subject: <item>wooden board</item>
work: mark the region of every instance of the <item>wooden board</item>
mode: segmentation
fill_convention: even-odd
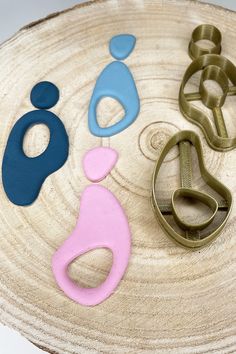
[[[209,148],[200,130],[181,116],[178,107],[178,90],[185,70],[191,61],[186,52],[191,33],[195,26],[202,23],[212,23],[220,29],[223,35],[222,54],[236,63],[236,14],[217,7],[192,1],[132,0],[103,0],[87,3],[27,26],[0,47],[0,104],[1,126],[0,152],[1,160],[9,133],[14,123],[26,112],[32,109],[29,99],[30,90],[35,83],[41,80],[49,80],[57,84],[61,91],[60,101],[52,110],[62,119],[70,137],[70,154],[67,163],[57,172],[47,179],[37,200],[32,206],[23,208],[10,204],[0,184],[0,220],[1,236],[0,259],[0,321],[20,332],[31,341],[52,353],[64,354],[81,353],[236,353],[236,211],[235,206],[226,227],[221,235],[215,242],[199,251],[186,250],[172,242],[160,227],[153,214],[150,203],[151,178],[155,161],[168,138],[181,129],[192,129],[201,135],[207,167],[212,173],[230,188],[235,199],[236,150],[222,154]],[[120,158],[116,167],[104,183],[119,199],[127,212],[132,232],[132,255],[127,273],[113,296],[99,306],[88,308],[76,304],[63,295],[54,282],[50,265],[52,255],[72,231],[78,217],[81,192],[88,183],[83,174],[80,162],[86,150],[100,145],[110,146],[118,150]],[[109,38],[119,33],[133,33],[137,38],[137,46],[126,62],[134,75],[141,100],[141,111],[137,120],[129,129],[109,139],[96,138],[89,133],[87,126],[87,115],[88,105],[97,76],[111,60],[108,49]],[[82,257],[72,267],[72,275],[85,286],[95,286],[105,278],[111,262],[110,254],[102,250]],[[48,138],[46,129],[35,128],[25,138],[25,151],[38,153]],[[179,171],[172,169],[171,161],[179,159],[175,153],[166,164],[159,186],[164,195],[175,182]],[[122,116],[122,109],[111,100],[105,100],[99,111],[103,114],[103,124],[109,124]],[[236,134],[235,119],[235,98],[225,107],[231,134]],[[202,188],[202,179],[195,177],[196,186]]]

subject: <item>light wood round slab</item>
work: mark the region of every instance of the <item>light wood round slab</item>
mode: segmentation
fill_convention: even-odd
[[[200,129],[183,118],[178,109],[178,90],[185,70],[191,61],[186,51],[192,30],[200,23],[212,23],[220,29],[223,35],[222,54],[236,63],[236,14],[213,6],[190,1],[155,0],[115,1],[102,0],[88,3],[27,26],[2,46],[0,50],[0,101],[1,131],[0,148],[1,160],[9,133],[14,123],[26,112],[32,109],[29,99],[30,90],[35,83],[41,80],[49,80],[57,84],[61,91],[60,102],[51,110],[62,119],[70,137],[70,154],[67,163],[56,173],[50,176],[44,184],[39,197],[33,205],[28,207],[18,207],[8,202],[1,183],[0,190],[0,220],[1,236],[0,259],[0,322],[16,329],[31,341],[52,353],[68,354],[85,353],[236,353],[236,211],[235,207],[222,234],[215,242],[199,251],[186,250],[172,242],[160,227],[153,214],[150,202],[151,179],[155,161],[168,138],[181,129],[192,129],[201,135],[207,169],[229,187],[236,199],[236,150],[225,153],[216,152],[208,147]],[[132,255],[127,272],[113,296],[100,305],[92,308],[82,307],[64,296],[55,283],[51,270],[51,257],[74,228],[79,211],[81,193],[88,182],[84,176],[81,164],[84,153],[89,149],[100,145],[113,147],[119,151],[119,163],[104,183],[119,199],[128,216],[132,232]],[[109,139],[96,138],[89,133],[87,126],[88,105],[97,76],[112,59],[108,50],[108,43],[111,37],[120,33],[133,33],[137,38],[137,46],[126,62],[134,75],[141,100],[141,111],[137,120],[129,129]],[[110,254],[102,250],[85,255],[73,265],[71,270],[72,276],[85,286],[96,286],[105,278],[111,263]],[[161,180],[158,186],[164,197],[178,181],[178,155],[174,152],[165,164]],[[25,140],[24,148],[31,155],[40,151],[48,140],[47,130],[39,127],[29,132]],[[101,106],[102,124],[110,124],[122,116],[122,108],[107,98]],[[235,97],[225,107],[230,134],[236,134],[235,117]],[[203,187],[202,178],[194,176],[194,181],[199,188]]]

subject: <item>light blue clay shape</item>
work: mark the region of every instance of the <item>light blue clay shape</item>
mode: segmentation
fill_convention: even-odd
[[[115,59],[119,60],[123,60],[129,56],[132,52],[135,46],[136,42],[136,40],[135,36],[128,34],[121,34],[123,35],[118,35],[113,37],[110,41],[110,43],[109,47],[110,53]]]
[[[109,137],[119,133],[132,124],[138,116],[140,108],[140,101],[134,79],[128,67],[123,63],[118,61],[114,61],[107,65],[98,78],[93,92],[89,106],[88,119],[88,123],[90,131],[93,135],[100,137]],[[97,107],[100,101],[105,97],[109,97],[115,99],[123,106],[125,113],[124,117],[119,122],[107,127],[100,127],[97,120]],[[110,46],[110,50],[115,57],[117,57],[117,51],[112,43],[119,42],[120,52],[121,54],[121,49],[119,41],[124,42],[123,55],[130,55],[135,44],[134,40],[130,40],[131,35],[121,35],[112,38]],[[128,38],[129,46],[123,39]]]
[[[103,70],[96,83],[89,107],[89,128],[92,134],[101,137],[109,137],[121,132],[134,122],[140,110],[140,105],[139,98],[133,77],[129,69],[124,63],[115,61],[110,64]],[[110,97],[117,100],[123,107],[125,111],[125,116],[118,122],[111,126],[103,128],[99,126],[97,119],[97,114],[96,112],[97,106],[100,100],[106,97]]]

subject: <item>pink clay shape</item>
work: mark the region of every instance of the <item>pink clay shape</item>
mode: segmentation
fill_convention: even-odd
[[[72,233],[60,248],[56,252],[53,256],[52,261],[52,269],[58,285],[68,297],[82,305],[91,306],[97,305],[109,297],[118,285],[124,274],[128,264],[131,250],[131,235],[127,218],[123,209],[116,197],[105,187],[98,185],[88,185],[82,194],[80,205],[80,212],[76,227]],[[97,248],[106,248],[111,250],[113,255],[113,263],[110,271],[105,281],[96,288],[85,288],[81,287],[71,280],[68,274],[68,267],[76,258],[87,252]],[[115,164],[118,156],[116,151],[109,148],[97,148],[92,150],[85,155],[84,164],[85,174],[93,180],[103,179],[110,171]],[[92,166],[92,160],[101,163],[101,168],[96,171]],[[98,156],[95,155],[98,151]]]
[[[108,175],[115,165],[117,161],[118,157],[118,155],[117,151],[108,147],[98,147],[87,152],[84,157],[83,162],[84,173],[89,180],[93,182],[97,182],[101,181]]]

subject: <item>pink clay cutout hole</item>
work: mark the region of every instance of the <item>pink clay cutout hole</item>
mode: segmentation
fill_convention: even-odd
[[[112,253],[109,248],[96,248],[83,254],[74,260],[68,267],[68,275],[78,286],[82,286],[88,288],[95,288],[101,285],[106,279],[109,274],[111,268],[113,263],[113,257]]]
[[[115,165],[118,159],[118,153],[114,149],[107,147],[98,147],[88,151],[85,155],[83,161],[83,166],[84,172],[86,176],[90,181],[94,182],[98,182],[103,180],[111,171]]]

